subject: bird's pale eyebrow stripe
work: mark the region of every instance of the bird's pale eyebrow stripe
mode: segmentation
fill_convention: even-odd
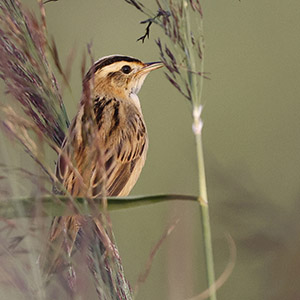
[[[110,56],[112,57],[108,57],[101,59],[92,66],[88,72],[85,77],[85,80],[87,80],[91,79],[92,75],[95,74],[96,71],[104,67],[112,64],[116,62],[124,61],[127,62],[136,62],[141,63],[141,61],[135,58],[126,56]]]

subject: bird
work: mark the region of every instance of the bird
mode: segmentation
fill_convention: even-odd
[[[71,123],[59,153],[56,165],[56,174],[58,185],[55,189],[59,191],[62,186],[65,193],[69,193],[73,197],[86,197],[92,200],[104,196],[127,196],[135,185],[145,163],[148,146],[148,135],[139,99],[137,95],[141,88],[145,79],[150,72],[163,67],[163,62],[155,62],[145,63],[140,60],[130,56],[120,55],[109,55],[101,58],[92,65],[83,79],[83,90],[77,113]],[[67,245],[67,255],[71,255],[86,217],[75,215],[54,217],[51,225],[49,239],[51,243],[60,240],[61,244]],[[51,269],[58,265],[58,256],[52,262]],[[98,227],[100,222],[94,220]],[[66,244],[66,235],[68,240]]]

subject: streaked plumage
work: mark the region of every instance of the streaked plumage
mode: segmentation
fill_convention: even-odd
[[[83,94],[77,114],[71,124],[58,159],[56,173],[58,179],[71,195],[91,198],[100,197],[104,194],[108,196],[127,196],[138,179],[145,162],[148,146],[147,132],[139,100],[137,95],[149,71],[162,67],[162,63],[152,63],[146,64],[137,59],[128,56],[112,55],[114,56],[103,57],[90,68],[83,81]],[[50,240],[54,241],[62,236],[62,231],[67,232],[71,241],[68,251],[70,255],[83,219],[79,216],[54,218],[51,229]]]

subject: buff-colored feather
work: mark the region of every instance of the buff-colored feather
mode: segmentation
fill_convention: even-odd
[[[78,112],[72,122],[62,147],[57,163],[56,175],[58,179],[68,192],[75,197],[81,197],[98,198],[102,196],[124,196],[128,195],[138,179],[145,162],[148,146],[148,138],[145,124],[137,94],[149,72],[162,66],[161,62],[146,64],[131,57],[115,55],[102,58],[91,67],[83,82],[84,91]],[[52,223],[49,241],[67,244],[67,254],[71,255],[78,234],[84,221],[82,216],[77,215],[66,217],[55,217]],[[59,263],[59,255],[54,255],[48,270],[53,271]],[[67,235],[68,242],[66,243],[66,238],[62,235]]]

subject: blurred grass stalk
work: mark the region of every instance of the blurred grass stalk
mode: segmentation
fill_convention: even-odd
[[[138,40],[144,41],[146,37],[149,37],[151,24],[154,23],[158,25],[163,29],[167,42],[162,42],[160,38],[156,41],[160,51],[160,57],[167,69],[166,76],[173,86],[187,99],[191,102],[193,111],[193,130],[195,137],[198,163],[199,185],[199,196],[198,200],[200,205],[202,218],[201,217],[206,263],[206,271],[211,300],[216,300],[215,276],[214,271],[213,253],[211,237],[211,232],[205,170],[202,136],[202,131],[203,123],[201,119],[201,114],[203,107],[202,93],[203,89],[203,79],[205,78],[204,65],[203,14],[201,5],[199,0],[156,0],[158,8],[156,15],[145,7],[141,2],[133,0],[124,0],[148,16],[150,18],[140,23],[148,23],[145,35]]]

